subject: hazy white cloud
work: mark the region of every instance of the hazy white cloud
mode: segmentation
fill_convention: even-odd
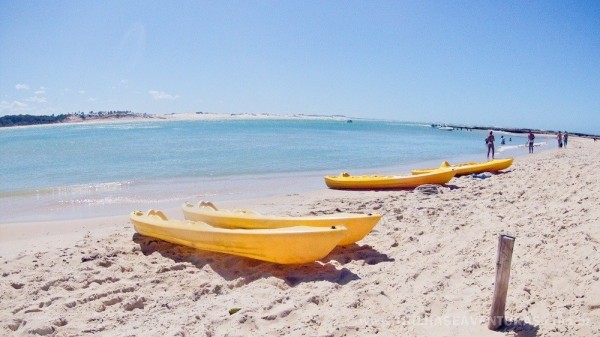
[[[1,101],[0,102],[0,113],[5,114],[17,114],[27,112],[29,109],[28,105],[24,103],[18,101],[8,102],[3,100]]]
[[[26,84],[16,84],[15,87],[16,90],[28,90],[30,89],[28,85]]]
[[[121,79],[118,84],[112,86],[112,89],[122,88],[127,89],[129,81],[125,79]]]
[[[148,92],[152,97],[153,99],[158,100],[174,100],[178,98],[180,96],[178,95],[173,95],[160,91],[152,90]]]
[[[34,96],[29,98],[29,101],[37,103],[46,103],[47,101],[46,97],[42,96]]]
[[[78,93],[80,94],[84,94],[87,92],[84,90],[79,90]]]
[[[46,92],[44,87],[40,87],[40,89],[35,91],[34,94],[34,96],[29,98],[29,101],[36,103],[46,103],[47,101],[46,97],[45,96]]]

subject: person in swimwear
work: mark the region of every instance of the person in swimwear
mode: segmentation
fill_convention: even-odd
[[[566,130],[563,135],[563,145],[565,149],[567,147],[568,137],[568,133]]]
[[[490,151],[492,154],[492,159],[494,159],[494,151],[495,153],[494,147],[494,143],[495,139],[493,135],[493,131],[491,131],[490,130],[489,135],[486,139],[486,141],[488,149],[487,156],[487,157],[489,161]]]
[[[558,146],[560,148],[564,147],[563,146],[562,139],[562,135],[561,131],[559,131],[557,136]]]
[[[535,136],[532,132],[533,131],[530,131],[528,136],[529,144],[529,153],[533,153],[534,146],[534,142]]]

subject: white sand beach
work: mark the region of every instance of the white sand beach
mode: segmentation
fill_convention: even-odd
[[[152,121],[163,120],[167,121],[178,120],[192,121],[191,120],[207,121],[222,120],[258,120],[262,119],[277,120],[348,120],[351,118],[340,115],[316,115],[294,114],[248,113],[234,113],[212,112],[185,112],[181,113],[157,114],[140,114],[140,113],[123,116],[100,115],[86,115],[85,119],[80,118],[79,115],[74,115],[63,123],[87,124],[106,123],[126,123],[134,121]],[[45,125],[61,125],[59,124],[42,124]]]
[[[346,120],[350,118],[340,115],[317,115],[295,114],[288,114],[290,115],[280,114],[262,113],[258,114],[248,113],[225,113],[203,112],[198,112],[196,113],[176,113],[160,115],[152,115],[152,118],[155,118],[171,120],[227,120],[256,119],[314,119],[341,120]]]
[[[383,219],[365,239],[348,247],[339,247],[321,261],[305,265],[284,266],[228,255],[194,250],[136,234],[125,213],[122,217],[40,223],[0,224],[0,262],[2,269],[0,288],[0,336],[430,336],[600,336],[600,143],[572,136],[568,147],[516,158],[514,165],[504,173],[455,178],[437,194],[426,195],[415,191],[344,191],[324,189],[308,193],[222,203],[220,207],[253,209],[265,214],[304,215],[344,212],[378,212]],[[507,327],[498,332],[488,330],[487,325],[494,285],[498,236],[502,232],[516,236],[506,310]],[[171,218],[183,218],[179,209],[166,210]]]

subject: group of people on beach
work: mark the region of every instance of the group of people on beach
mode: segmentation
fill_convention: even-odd
[[[495,138],[492,131],[490,131],[488,136],[485,140],[488,149],[487,154],[488,161],[491,153],[493,160],[495,152],[494,144]],[[564,147],[565,149],[567,146],[569,134],[566,130],[563,134],[560,130],[557,135],[558,147],[560,148]],[[531,130],[530,130],[527,137],[528,141],[529,153],[533,153],[535,136]],[[504,136],[501,136],[502,140],[501,139],[501,144],[505,144]]]
[[[557,135],[558,147],[561,148],[564,146],[565,149],[567,147],[568,139],[568,133],[566,130],[563,135],[560,130]]]
[[[561,148],[564,146],[565,148],[567,147],[568,139],[569,136],[567,131],[566,130],[563,134],[560,130],[557,135],[558,147]],[[535,136],[530,130],[528,137],[529,145],[529,153],[533,153],[533,149]]]

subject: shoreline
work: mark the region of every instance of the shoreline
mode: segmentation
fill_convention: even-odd
[[[94,331],[99,334],[124,335],[224,335],[229,334],[275,336],[325,335],[444,336],[465,335],[498,337],[499,333],[486,329],[493,288],[498,233],[510,233],[516,236],[506,310],[507,328],[500,333],[509,336],[590,336],[600,334],[600,294],[597,286],[600,279],[600,214],[597,207],[600,145],[588,139],[574,137],[567,149],[555,149],[523,157],[505,172],[480,179],[464,176],[439,189],[439,194],[427,195],[411,190],[389,191],[349,191],[325,189],[313,192],[217,203],[218,208],[245,208],[267,214],[304,215],[341,212],[375,212],[383,215],[382,220],[366,238],[349,247],[338,247],[322,261],[300,266],[280,266],[229,255],[199,251],[136,235],[127,217],[70,221],[59,233],[78,233],[72,236],[50,235],[48,223],[22,229],[25,240],[13,240],[1,234],[0,261],[3,265],[0,311],[0,329],[4,334],[79,335]],[[168,216],[182,218],[179,208],[165,210]],[[232,308],[241,308],[235,315],[227,312]]]
[[[33,215],[17,213],[11,217],[9,221],[0,221],[0,225],[15,225],[21,223],[49,222],[81,220],[109,217],[118,217],[133,210],[146,210],[150,208],[172,208],[186,201],[193,201],[197,199],[209,199],[220,202],[229,202],[239,200],[258,199],[292,194],[317,192],[327,188],[323,180],[324,175],[338,175],[341,171],[326,170],[297,173],[260,174],[225,177],[184,178],[157,181],[159,185],[180,186],[172,191],[176,194],[167,193],[162,199],[158,197],[151,202],[141,202],[136,205],[127,205],[123,207],[115,204],[64,205],[61,209],[54,207],[51,213],[46,213],[42,219],[40,215]],[[478,161],[485,161],[485,153],[482,149],[480,154],[465,154],[451,158],[442,157],[435,159],[429,159],[411,163],[404,163],[374,168],[349,170],[353,174],[397,175],[410,174],[411,169],[426,167],[437,167],[442,161],[449,160],[452,164],[461,162]],[[529,155],[524,145],[513,145],[499,146],[496,150],[496,158],[505,158],[512,157],[516,160]],[[123,187],[129,194],[117,193],[117,197],[127,199],[143,192],[147,185],[135,185]],[[536,147],[536,153],[550,151],[554,148],[545,142]],[[23,203],[29,197],[23,196]],[[181,186],[191,186],[194,188],[185,188]],[[187,193],[191,194],[187,197],[183,197]]]
[[[214,174],[199,174],[173,175],[168,167],[160,170],[161,177],[149,179],[147,177],[130,174],[112,179],[92,179],[60,184],[41,189],[33,187],[27,189],[10,191],[2,195],[5,208],[4,218],[1,222],[7,223],[56,220],[61,219],[68,220],[82,217],[115,216],[137,209],[172,207],[186,200],[192,200],[196,198],[208,198],[220,200],[241,199],[250,197],[307,191],[306,186],[316,189],[324,187],[323,175],[336,175],[345,170],[355,175],[366,174],[407,174],[413,168],[438,166],[445,159],[453,163],[472,161],[486,161],[485,148],[480,140],[478,132],[469,133],[457,132],[455,138],[470,137],[469,145],[473,147],[466,151],[460,146],[454,146],[450,149],[431,154],[423,158],[411,155],[407,156],[400,152],[392,155],[391,159],[376,166],[326,165],[317,165],[311,168],[305,168],[294,166],[278,173],[266,173],[256,170],[245,174],[230,170],[224,175],[216,175],[221,171],[221,167],[217,167],[213,170]],[[147,124],[143,121],[110,126],[91,126],[92,129],[125,130],[122,134],[127,135],[130,129],[146,129],[161,128],[161,122]],[[513,157],[523,155],[528,152],[518,145],[523,143],[516,137],[513,142],[504,147],[497,146],[497,157]],[[417,125],[414,132],[430,134],[443,139],[450,134],[431,129],[428,125]],[[356,121],[355,125],[337,122],[324,122],[342,128],[368,126],[370,122]],[[174,122],[173,127],[197,125],[193,122]],[[75,131],[87,133],[88,127],[82,126],[71,128]],[[66,128],[39,130],[40,133],[72,129]],[[547,150],[553,148],[554,142],[540,148]],[[114,153],[128,153],[117,146]],[[39,131],[32,130],[22,130],[35,135]],[[313,122],[298,122],[299,125],[309,125]],[[194,115],[184,115],[179,118],[197,117]],[[286,188],[295,184],[302,188]],[[85,169],[93,173],[94,166]],[[198,124],[212,128],[212,124]],[[281,122],[290,126],[296,123]],[[120,143],[111,140],[109,145]],[[216,117],[206,115],[201,118],[211,118]],[[31,208],[35,208],[37,212],[31,212]],[[373,125],[385,124],[377,122]],[[405,123],[399,123],[402,128]]]

